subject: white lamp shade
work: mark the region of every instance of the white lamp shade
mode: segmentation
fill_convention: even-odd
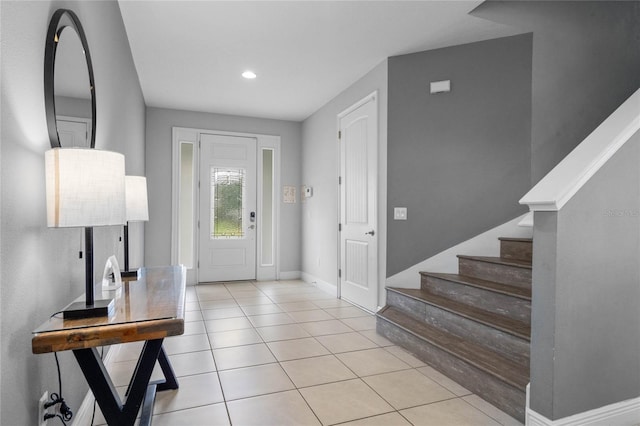
[[[126,223],[125,198],[125,160],[122,154],[114,152],[83,148],[55,148],[45,152],[46,195],[47,207],[47,226],[52,227],[82,227],[120,225]]]
[[[125,176],[126,202],[126,215],[127,221],[149,221],[148,207],[147,186],[146,177],[136,176]]]

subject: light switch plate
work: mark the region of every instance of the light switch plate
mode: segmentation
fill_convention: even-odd
[[[407,220],[407,208],[405,207],[395,207],[394,210],[394,220]]]

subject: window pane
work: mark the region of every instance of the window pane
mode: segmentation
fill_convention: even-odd
[[[239,239],[244,237],[244,228],[243,224],[244,210],[245,186],[245,169],[239,168],[221,168],[211,167],[211,239]]]
[[[193,143],[187,142],[180,142],[180,165],[179,228],[179,250],[178,254],[179,262],[189,269],[193,268],[193,218],[194,214],[193,207],[194,176],[193,163],[194,158],[193,153]]]
[[[263,186],[262,190],[263,198],[261,213],[262,212],[262,247],[261,266],[269,266],[273,264],[273,150],[267,149],[263,149]]]

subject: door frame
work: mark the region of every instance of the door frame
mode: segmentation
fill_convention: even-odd
[[[198,183],[200,160],[200,140],[202,134],[213,134],[217,135],[256,138],[257,144],[257,188],[257,222],[258,232],[256,238],[256,280],[278,280],[280,275],[280,207],[281,137],[272,135],[223,131],[207,129],[172,127],[172,213],[171,246],[171,261],[174,265],[179,263],[180,228],[179,203],[181,193],[180,182],[180,143],[192,143],[194,147],[193,169],[194,179],[192,190],[193,203],[192,249],[194,260],[193,268],[187,268],[187,284],[197,284],[199,280],[198,273],[199,248],[198,239],[199,206],[200,202],[199,196]],[[262,247],[262,239],[263,217],[261,213],[264,197],[262,185],[262,173],[263,169],[262,156],[264,150],[273,150],[273,189],[272,200],[273,216],[272,220],[273,240],[272,249],[273,253],[272,262],[267,264],[263,262]]]
[[[380,154],[379,150],[380,140],[380,124],[379,97],[378,90],[375,90],[369,94],[342,111],[336,116],[336,141],[338,145],[337,155],[338,167],[336,182],[337,186],[337,223],[340,224],[342,220],[342,195],[341,174],[342,156],[340,144],[340,124],[342,119],[349,114],[363,105],[371,101],[375,102],[376,118],[376,150],[378,150],[378,164],[380,164]],[[375,288],[377,304],[380,305],[380,251],[381,235],[380,231],[379,196],[380,184],[379,180],[384,177],[379,176],[375,188],[375,227],[377,234],[376,268],[378,272],[378,277],[375,283]],[[337,269],[336,273],[337,291],[337,297],[342,298],[342,278],[340,272],[342,265],[342,255],[341,230],[337,226]],[[378,170],[378,165],[376,165],[376,169]]]
[[[56,115],[56,122],[61,121],[73,122],[84,123],[86,126],[86,134],[85,139],[86,147],[90,147],[90,139],[92,132],[92,120],[89,118],[61,115]]]

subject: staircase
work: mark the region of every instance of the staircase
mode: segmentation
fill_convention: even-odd
[[[413,353],[419,358],[466,388],[522,422],[525,416],[525,388],[529,380],[532,239],[500,238],[500,257],[487,257],[458,255],[459,274],[421,272],[421,289],[387,288],[387,305],[377,313],[377,329],[380,334]]]

